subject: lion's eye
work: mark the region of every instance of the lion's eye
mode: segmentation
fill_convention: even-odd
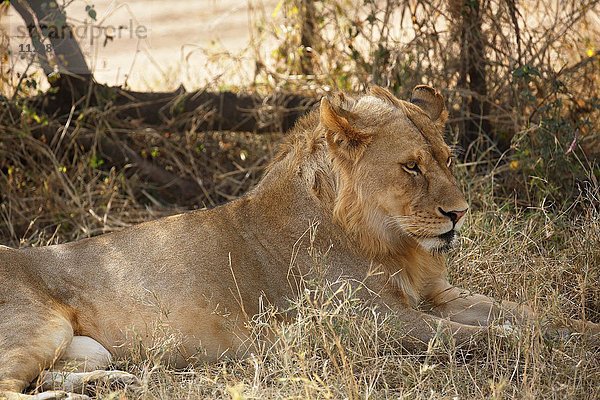
[[[447,163],[447,167],[450,167],[452,164],[452,157],[448,157]]]
[[[408,162],[410,163],[402,164],[403,169],[409,173],[416,175],[420,172],[419,168],[416,162]]]

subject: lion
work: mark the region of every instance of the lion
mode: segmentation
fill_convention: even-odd
[[[293,277],[310,273],[313,262],[308,251],[297,250],[308,227],[319,225],[310,245],[327,252],[325,278],[333,282],[342,276],[367,288],[356,292],[361,299],[395,316],[407,330],[407,346],[425,345],[443,328],[461,345],[486,332],[497,317],[520,324],[535,318],[528,306],[495,300],[452,286],[446,276],[445,254],[455,245],[469,207],[452,173],[452,154],[442,135],[448,115],[442,95],[430,86],[415,86],[410,101],[401,100],[379,86],[357,99],[342,94],[321,99],[320,106],[301,119],[292,130],[256,187],[240,198],[213,209],[190,212],[136,225],[127,229],[61,245],[19,249],[0,247],[0,397],[11,399],[88,398],[82,392],[86,383],[102,379],[136,385],[136,377],[120,371],[104,371],[113,356],[126,357],[133,335],[147,345],[157,322],[178,334],[182,343],[166,357],[177,368],[199,360],[212,361],[224,356],[242,357],[248,349],[248,320],[260,312],[260,304],[267,303],[282,311],[298,290]],[[35,395],[21,394],[37,376],[45,392]],[[598,325],[582,322],[579,328],[599,333]],[[67,364],[79,372],[63,372]]]

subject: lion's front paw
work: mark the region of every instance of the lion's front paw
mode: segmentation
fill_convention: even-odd
[[[585,334],[596,335],[600,335],[600,324],[588,321],[574,320],[571,321],[571,326],[573,326],[576,330]]]
[[[566,324],[561,326],[553,325],[546,326],[544,329],[544,336],[547,340],[567,342],[567,341],[575,339],[581,339],[585,341],[593,347],[600,347],[600,324],[587,321],[575,320],[569,320]]]

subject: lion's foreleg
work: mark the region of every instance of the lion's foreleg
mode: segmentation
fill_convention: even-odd
[[[452,337],[456,345],[466,345],[470,343],[476,343],[483,337],[487,337],[488,331],[488,327],[484,326],[477,326],[464,324],[429,314],[413,308],[399,301],[392,295],[381,294],[380,300],[390,312],[401,326],[401,330],[407,334],[402,338],[402,343],[404,347],[411,351],[418,351],[427,349],[431,341],[441,337]]]
[[[424,295],[430,308],[432,314],[460,323],[475,326],[486,326],[495,321],[515,323],[521,324],[533,320],[535,316],[532,310],[528,306],[509,301],[498,302],[491,298],[480,294],[472,294],[467,291],[449,284],[446,280],[441,279],[429,285]]]
[[[439,280],[430,285],[424,296],[428,303],[430,313],[437,316],[459,323],[475,326],[486,326],[495,321],[503,325],[507,323],[519,325],[525,325],[535,323],[541,327],[543,335],[549,338],[567,338],[574,334],[582,335],[592,342],[594,346],[600,346],[600,325],[592,322],[572,319],[561,322],[553,322],[545,321],[535,314],[531,308],[526,305],[508,301],[496,301],[489,297],[477,294],[471,294],[467,291],[453,286],[444,280]]]

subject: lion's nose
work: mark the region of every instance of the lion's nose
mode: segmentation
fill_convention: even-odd
[[[467,210],[468,209],[465,209],[460,211],[454,210],[456,211],[447,211],[443,210],[440,206],[439,210],[441,214],[451,219],[454,225],[455,224],[466,214]]]

